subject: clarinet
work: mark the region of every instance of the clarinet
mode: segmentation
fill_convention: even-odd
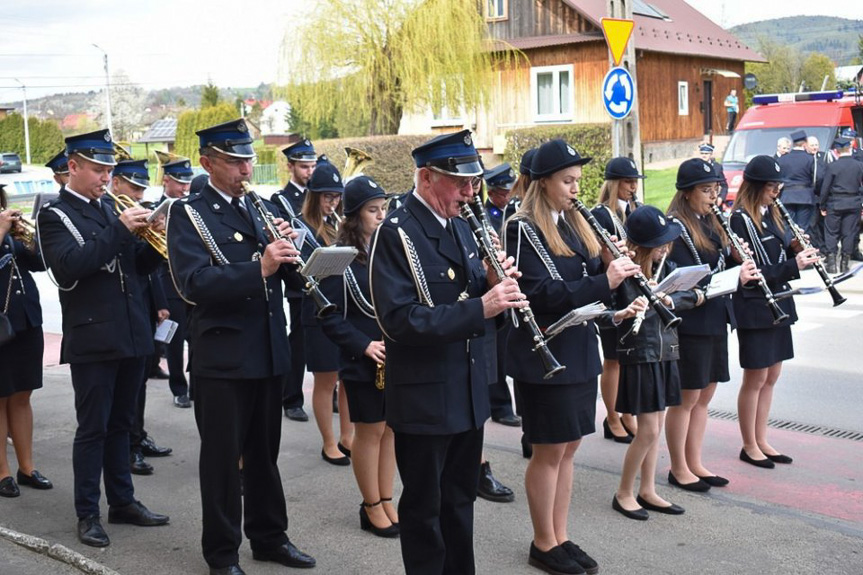
[[[666,329],[674,327],[680,323],[681,319],[668,309],[648,284],[648,280],[641,271],[631,278],[637,288],[648,300],[650,305],[657,314]],[[600,241],[602,242],[615,258],[624,257],[623,253],[612,240],[610,235],[598,222],[595,217],[585,205],[578,198],[573,198],[572,204],[587,221]]]
[[[280,239],[291,240],[282,236],[278,230],[274,223],[272,214],[267,210],[258,194],[252,190],[247,182],[242,182],[245,194],[249,197],[254,207],[264,222],[264,230],[269,238],[271,243]],[[307,281],[303,291],[310,296],[318,310],[316,316],[320,318],[336,310],[336,306],[328,300],[320,289],[318,281],[313,277],[304,276]],[[301,275],[305,262],[299,254],[296,258]]]
[[[492,229],[487,212],[481,198],[481,194],[477,193],[472,196],[471,200],[467,205],[469,206],[480,223],[482,227],[482,232],[489,241],[490,245],[493,245],[492,239],[492,235],[498,235],[498,232]],[[483,181],[483,186],[485,185]]]
[[[527,306],[519,310],[532,335],[535,344],[533,351],[537,352],[543,365],[544,379],[548,379],[565,370],[565,366],[560,365],[549,349],[545,338],[536,322],[534,315],[531,308]],[[506,273],[496,256],[495,250],[490,240],[488,240],[482,225],[468,204],[461,203],[461,215],[468,223],[476,239],[484,258],[500,280],[506,279]]]
[[[715,205],[711,205],[711,211],[718,221],[728,237],[733,247],[745,262],[752,259],[750,255],[744,251],[741,239],[732,231],[728,221],[724,217],[719,207]],[[758,285],[762,292],[774,318],[774,325],[778,324],[790,317],[779,306],[771,290],[762,275],[758,280]]]
[[[773,203],[778,209],[783,218],[789,226],[792,233],[803,249],[807,249],[813,246],[805,236],[803,231],[793,220],[783,203],[777,197]],[[831,277],[826,271],[821,259],[818,259],[813,265],[818,274],[832,297],[834,307],[839,306],[847,300],[837,290]]]

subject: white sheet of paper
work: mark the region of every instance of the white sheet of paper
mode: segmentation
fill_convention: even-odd
[[[570,311],[546,329],[546,340],[550,339],[569,327],[587,322],[597,317],[606,310],[606,306],[600,302],[595,302]]]
[[[327,247],[321,247],[314,250],[302,270],[302,274],[307,277],[321,278],[333,275],[342,275],[346,269],[357,255],[358,251],[356,248],[348,246],[331,246]]]
[[[154,337],[154,340],[164,343],[170,343],[177,329],[178,324],[170,319],[166,319],[157,326]]]
[[[740,270],[735,267],[713,275],[706,291],[706,297],[709,299],[723,295],[733,293],[737,290]]]
[[[667,294],[691,289],[697,285],[702,278],[709,274],[711,268],[706,264],[677,268],[670,274],[660,282],[658,286],[654,288],[654,292],[661,292]]]

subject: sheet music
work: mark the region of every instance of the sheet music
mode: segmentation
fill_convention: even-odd
[[[576,309],[572,310],[566,314],[546,329],[545,335],[547,341],[569,327],[587,322],[597,317],[606,310],[606,306],[600,302],[595,302]]]
[[[349,246],[331,246],[316,248],[303,266],[302,274],[307,277],[321,278],[333,275],[343,275],[345,270],[355,258],[359,251],[356,248]]]
[[[736,267],[714,274],[706,291],[706,297],[709,299],[727,294],[734,293],[737,289],[739,281],[739,276],[740,270]]]
[[[691,289],[697,285],[702,278],[709,274],[711,268],[706,264],[677,268],[663,280],[654,288],[654,292],[661,292],[667,294]]]
[[[177,329],[178,324],[170,319],[166,319],[157,325],[154,336],[154,340],[164,343],[170,343]]]

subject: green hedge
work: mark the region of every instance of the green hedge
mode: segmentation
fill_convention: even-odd
[[[28,120],[31,160],[32,164],[44,164],[65,147],[64,138],[57,124],[50,120],[43,121],[31,116]],[[26,151],[23,116],[13,113],[0,121],[0,152],[13,152],[18,153],[24,163],[26,161]]]
[[[376,136],[312,141],[317,154],[326,154],[332,163],[342,170],[346,163],[345,147],[357,148],[371,155],[375,161],[363,169],[363,173],[373,178],[389,193],[402,193],[410,190],[413,185],[414,167],[411,156],[411,150],[431,138],[433,135],[416,135],[404,136],[393,135],[389,136]],[[287,161],[284,154],[278,153],[278,161],[280,181],[288,182]]]
[[[503,159],[517,169],[524,152],[549,140],[559,138],[564,140],[577,150],[580,155],[591,157],[592,161],[584,166],[583,174],[580,184],[580,199],[589,207],[595,204],[599,191],[604,180],[604,168],[612,156],[611,127],[606,124],[577,124],[575,125],[557,125],[526,128],[513,130],[506,132],[507,144]]]
[[[193,165],[197,165],[199,160],[199,140],[195,132],[202,129],[238,118],[238,112],[232,103],[223,102],[200,110],[189,110],[179,115],[174,153],[190,158]]]

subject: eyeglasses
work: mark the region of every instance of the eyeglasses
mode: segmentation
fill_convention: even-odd
[[[468,188],[468,186],[473,190],[478,190],[480,187],[482,182],[482,178],[478,176],[468,177],[451,176],[440,171],[434,170],[436,174],[439,174],[446,179],[459,190],[463,190]]]
[[[243,165],[247,163],[253,166],[257,164],[257,156],[250,158],[240,158],[219,154],[220,155],[210,157],[217,157],[224,163],[228,165],[233,167],[237,167]]]
[[[334,203],[338,202],[341,198],[341,194],[333,193],[323,193],[321,196],[323,201],[327,203]]]
[[[718,185],[709,185],[707,186],[697,186],[696,191],[706,195],[717,195],[720,189]]]

